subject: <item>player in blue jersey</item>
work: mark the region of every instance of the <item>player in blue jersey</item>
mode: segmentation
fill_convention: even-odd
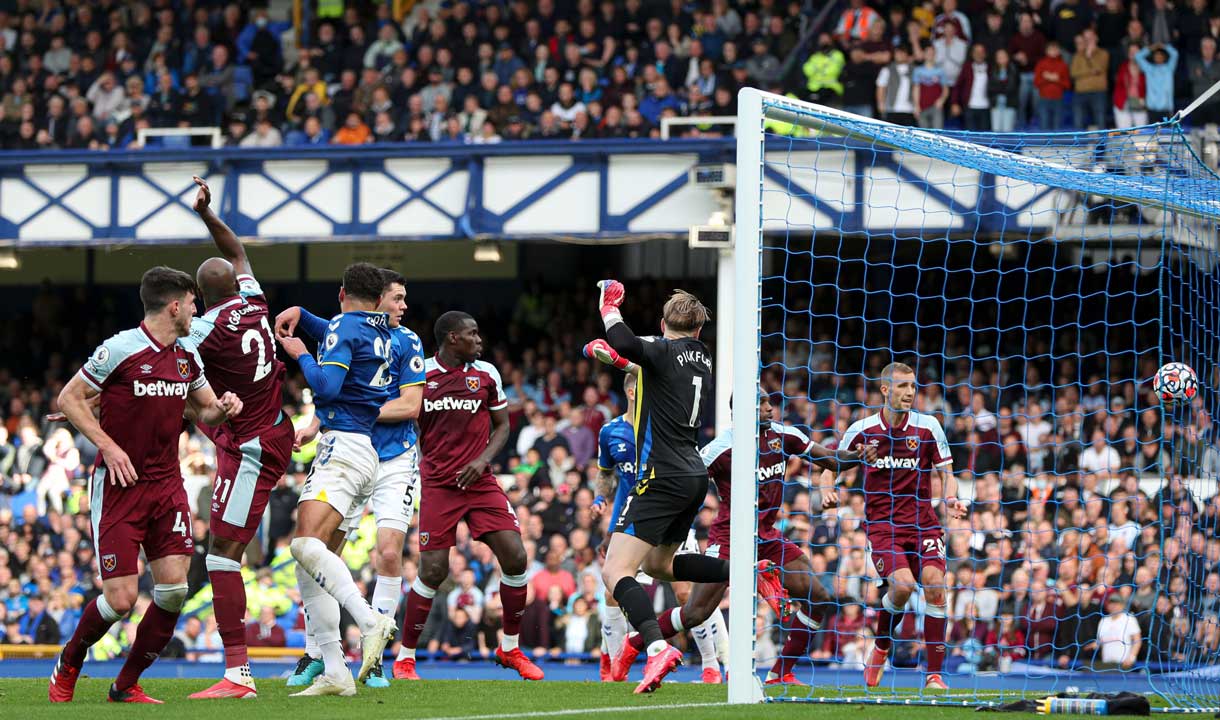
[[[393,618],[377,613],[364,599],[343,560],[326,546],[358,498],[370,495],[379,465],[370,435],[392,387],[393,343],[388,314],[378,311],[385,279],[382,269],[367,263],[356,263],[345,269],[339,297],[342,312],[329,322],[315,361],[298,338],[282,335],[277,338],[289,356],[297,360],[313,393],[322,432],[315,461],[298,503],[296,534],[291,544],[304,608],[314,628],[325,668],[310,687],[294,696],[333,695],[351,696],[357,692],[340,646],[338,607],[321,599],[327,592],[354,618],[363,635],[363,662],[357,679],[364,681],[378,663],[396,628]]]
[[[377,577],[371,605],[379,613],[393,617],[402,599],[402,553],[420,489],[416,419],[421,405],[425,375],[422,343],[418,335],[400,323],[406,310],[406,279],[394,270],[384,270],[385,282],[378,310],[388,315],[393,347],[389,400],[382,408],[370,435],[378,457],[378,471],[370,495],[356,498],[348,514],[328,542],[328,549],[340,556],[347,534],[360,523],[366,504],[371,504],[377,525],[375,554],[372,558]],[[276,330],[282,334],[292,334],[298,326],[305,334],[321,342],[327,333],[328,322],[299,306],[281,312],[276,319]],[[288,682],[289,687],[308,685],[324,669],[312,624],[306,623],[306,651]],[[364,681],[368,687],[387,687],[389,682],[379,662]],[[316,418],[314,425],[298,432],[298,442],[309,441],[318,430]],[[334,601],[327,595],[323,600]]]
[[[632,490],[637,485],[635,431],[631,421],[635,413],[637,366],[628,363],[623,387],[627,405],[625,413],[604,424],[599,433],[597,495],[591,509],[595,518],[604,511],[607,495],[614,494],[609,526],[612,531]],[[720,648],[727,653],[727,632],[722,614],[718,611],[691,631],[700,652],[703,668],[703,682],[714,684],[721,682],[720,663]],[[613,672],[613,659],[619,655],[630,628],[626,618],[611,595],[607,595],[605,611],[602,615],[602,649],[600,676],[602,681],[623,681],[625,677],[616,677]],[[671,584],[680,605],[684,604],[691,588],[691,583],[675,582]],[[701,552],[692,532],[679,552]],[[600,549],[603,556],[609,541],[608,533]]]

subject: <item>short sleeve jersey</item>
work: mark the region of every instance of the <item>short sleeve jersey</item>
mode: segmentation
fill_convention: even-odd
[[[763,539],[778,537],[780,533],[774,526],[783,500],[784,483],[788,458],[793,455],[801,455],[808,452],[811,442],[800,430],[772,422],[760,428],[758,466],[756,473],[758,485],[758,536]],[[733,435],[731,430],[727,430],[705,446],[701,454],[710,478],[714,483],[720,499],[719,509],[710,529],[712,541],[728,544],[731,512],[732,456]]]
[[[499,371],[488,362],[477,360],[459,367],[445,368],[436,356],[425,361],[426,377],[420,419],[421,474],[423,483],[435,487],[456,487],[456,479],[462,468],[478,457],[488,446],[492,425],[490,412],[508,407]],[[469,489],[499,488],[498,484],[489,471]]]
[[[282,409],[282,384],[286,372],[284,364],[275,356],[277,346],[269,320],[269,310],[263,291],[252,275],[238,275],[239,294],[223,301],[192,321],[191,334],[182,341],[200,356],[208,370],[208,378],[217,393],[232,392],[243,401],[243,412],[228,422],[239,442],[261,435],[280,420]]]
[[[183,415],[189,393],[207,386],[201,363],[197,355],[180,342],[161,347],[142,324],[137,328],[122,332],[106,340],[80,369],[79,376],[89,386],[100,393],[100,425],[128,456],[141,483],[181,482],[178,454],[178,440],[183,428]],[[98,464],[105,464],[100,455]]]
[[[425,380],[425,361],[422,350],[422,343],[417,334],[403,326],[390,329],[393,346],[393,360],[390,371],[392,381],[389,387],[388,400],[398,399],[403,389],[423,384]],[[417,430],[415,422],[409,420],[396,423],[377,423],[373,426],[371,438],[380,460],[385,461],[400,456],[417,443]]]
[[[641,370],[638,376],[636,415],[633,424],[636,433],[637,471],[639,482],[644,483],[655,477],[700,475],[707,471],[700,457],[697,441],[704,407],[711,392],[712,364],[709,352],[701,341],[691,337],[672,339],[645,337],[640,362]]]
[[[635,468],[636,455],[634,429],[625,416],[619,416],[604,424],[599,431],[598,452],[598,461],[599,469],[607,471],[613,470],[618,474],[618,480],[610,522],[612,528],[617,524],[618,516],[627,497],[635,485],[637,480]]]
[[[335,399],[317,403],[316,411],[323,429],[370,435],[382,405],[387,401],[392,384],[393,344],[387,314],[378,312],[354,311],[335,316],[328,325],[327,332],[318,349],[318,363],[323,366],[338,365],[347,370],[340,393]]]
[[[913,528],[928,529],[940,526],[931,504],[931,470],[951,464],[952,459],[945,434],[940,424],[933,416],[916,412],[909,412],[901,426],[889,427],[882,413],[873,414],[852,424],[845,433],[839,444],[845,450],[858,450],[866,444],[875,446],[878,454],[876,462],[863,468],[867,523],[886,522]]]

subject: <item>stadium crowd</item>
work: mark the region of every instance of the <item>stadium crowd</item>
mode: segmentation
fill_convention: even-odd
[[[1166,425],[1145,390],[1133,382],[1106,384],[1098,355],[1087,355],[1079,366],[1061,357],[1056,376],[1039,377],[1035,364],[994,373],[990,365],[959,358],[923,375],[919,407],[943,418],[959,476],[973,485],[973,507],[968,519],[949,523],[945,542],[950,572],[951,657],[946,670],[1001,668],[1020,661],[1096,669],[1196,662],[1214,658],[1220,643],[1220,495],[1215,492],[1220,455],[1210,418],[1202,409],[1186,427]],[[493,361],[505,377],[514,434],[496,466],[520,519],[530,563],[529,601],[520,641],[535,654],[577,661],[599,651],[599,609],[604,603],[597,548],[606,536],[606,522],[591,518],[598,429],[626,406],[617,380],[573,352],[599,328],[586,296],[529,285],[514,306],[478,310]],[[63,425],[46,421],[60,386],[96,343],[126,319],[117,306],[89,316],[68,311],[69,291],[44,286],[29,309],[0,322],[0,348],[14,363],[0,370],[0,643],[59,643],[71,633],[84,601],[98,593],[86,481],[97,451]],[[860,527],[864,500],[853,471],[844,474],[839,510],[822,513],[816,477],[805,462],[793,458],[780,514],[782,531],[809,551],[815,573],[837,602],[810,653],[812,661],[859,664],[868,650],[870,618],[881,599]],[[271,499],[262,538],[247,556],[248,640],[251,646],[300,646],[303,623],[289,546],[295,502],[313,454],[306,445]],[[786,422],[829,444],[878,397],[861,379],[874,363],[852,366],[845,348],[863,347],[862,339],[846,332],[803,342],[805,374],[764,378]],[[487,656],[500,625],[499,578],[490,549],[460,534],[451,574],[422,638],[429,651],[454,660]],[[214,464],[210,442],[196,432],[182,433],[180,460],[197,512],[189,597],[171,654],[208,660],[221,657],[205,567],[208,495]],[[640,329],[653,325],[667,283],[635,283],[628,321]],[[372,516],[360,525],[343,558],[371,593]],[[919,663],[921,648],[918,614],[909,614],[894,659],[896,665]],[[92,650],[96,658],[121,655],[147,601],[146,597],[126,623]],[[313,408],[299,376],[291,381],[286,406],[296,422],[307,420]],[[758,628],[760,658],[774,653],[777,628],[763,611]],[[417,538],[412,534],[404,551],[404,589],[416,575]],[[703,542],[718,503],[713,492],[698,520],[697,534]],[[407,320],[427,340],[432,309],[412,311]],[[658,607],[674,605],[672,589],[660,582],[650,587]],[[969,337],[954,330],[944,340],[950,358]],[[1139,480],[1164,473],[1169,481],[1151,493]]]
[[[362,15],[357,3],[321,3],[309,27],[298,29],[258,5],[216,2],[113,1],[97,5],[83,1],[0,5],[0,128],[6,149],[138,149],[141,128],[222,127],[229,145],[259,147],[404,141],[486,143],[523,139],[656,138],[662,118],[670,116],[733,116],[738,88],[751,85],[905,124],[999,131],[1017,128],[1124,127],[1168,116],[1220,80],[1220,15],[1203,0],[1085,2],[924,0],[914,3],[849,1],[841,13],[806,14],[798,2],[606,0],[421,3],[397,22],[384,2]],[[1220,100],[1196,110],[1192,122],[1220,120]],[[708,125],[688,133],[718,132]]]

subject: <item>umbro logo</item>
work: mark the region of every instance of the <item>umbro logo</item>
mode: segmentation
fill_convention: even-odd
[[[140,369],[143,374],[150,374],[153,368],[150,364],[144,364],[140,366]]]
[[[432,390],[434,390],[438,388],[438,382],[434,381],[431,381],[427,382],[427,389]]]

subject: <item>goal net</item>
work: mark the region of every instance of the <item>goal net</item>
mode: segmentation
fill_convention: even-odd
[[[1217,253],[1220,183],[1179,121],[1115,131],[1062,134],[973,134],[902,127],[762,92],[743,89],[739,101],[735,251],[733,476],[757,477],[760,418],[747,399],[765,394],[774,406],[773,419],[833,447],[853,424],[883,410],[880,375],[891,361],[911,366],[917,379],[914,409],[942,429],[966,517],[950,518],[937,475],[905,427],[873,426],[883,436],[868,493],[859,467],[832,474],[838,507],[821,508],[821,471],[802,458],[788,462],[780,501],[761,503],[757,484],[733,483],[729,701],[881,702],[984,705],[1072,692],[1147,692],[1161,709],[1196,710],[1220,706],[1220,501],[1217,497],[1220,446],[1215,427],[1220,287]],[[807,562],[783,571],[811,576],[789,587],[821,587],[828,602],[794,598],[808,617],[825,616],[808,645],[795,653],[794,683],[763,686],[759,678],[785,652],[790,620],[780,620],[755,592],[759,511],[778,509],[777,531],[800,547]],[[1201,394],[1187,406],[1162,406],[1148,383],[1160,364],[1173,360],[1191,364],[1200,378]],[[894,546],[885,554],[869,546],[876,508],[916,501],[929,496],[927,519],[905,524],[893,510]],[[920,585],[898,606],[885,557],[907,567]],[[879,684],[866,688],[865,668],[876,645],[889,646]],[[912,465],[919,469],[913,485],[878,487]],[[938,664],[948,692],[925,685]],[[944,589],[931,585],[943,567]]]

